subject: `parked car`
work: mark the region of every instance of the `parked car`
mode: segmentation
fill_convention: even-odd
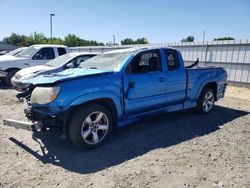
[[[3,50],[5,51],[0,51],[0,56],[2,56],[8,53],[10,51]]]
[[[4,56],[1,56],[0,59],[1,61],[1,58],[5,56],[8,55],[15,56],[16,55],[25,49],[27,49],[27,47],[21,47],[19,48],[18,48],[9,52],[5,54],[4,55]]]
[[[96,56],[86,61],[78,68],[65,70],[56,74],[46,75],[42,75],[27,81],[32,82],[35,87],[33,91],[25,113],[29,120],[37,123],[33,124],[23,123],[12,120],[4,120],[4,124],[7,125],[25,129],[29,128],[35,130],[41,127],[62,127],[65,132],[73,143],[80,147],[94,148],[102,144],[107,138],[114,126],[120,127],[141,119],[156,114],[181,110],[196,108],[198,112],[205,114],[209,113],[213,108],[215,102],[224,96],[226,85],[227,73],[223,68],[209,67],[205,67],[185,68],[181,53],[177,50],[172,48],[155,48],[153,49],[128,49],[109,52]]]
[[[61,55],[65,54],[69,51],[67,47],[62,45],[33,45],[14,56],[2,56],[0,60],[0,80],[4,80],[7,85],[11,86],[11,79],[15,74],[18,71],[24,68],[37,65],[41,65],[46,63],[52,59],[53,59]]]
[[[12,85],[15,89],[19,91],[24,92],[29,88],[30,84],[30,83],[25,82],[24,84],[23,81],[36,77],[40,75],[55,73],[59,72],[65,69],[72,68],[76,68],[83,62],[89,58],[96,56],[99,53],[91,52],[75,52],[73,53],[68,53],[58,57],[54,59],[43,65],[41,65],[25,68],[17,72],[14,77],[12,77],[11,81]]]

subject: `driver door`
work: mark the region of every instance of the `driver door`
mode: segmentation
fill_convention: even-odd
[[[164,73],[162,65],[162,59],[161,55],[160,50],[149,50],[138,54],[134,58],[127,66],[125,70],[124,81],[124,93],[125,111],[128,116],[139,114],[148,111],[164,106],[166,103],[166,76]]]

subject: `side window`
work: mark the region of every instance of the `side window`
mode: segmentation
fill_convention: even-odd
[[[126,69],[126,74],[136,74],[152,72],[161,71],[162,69],[161,64],[160,51],[158,50],[154,50],[145,52],[142,53],[137,55],[128,66]]]
[[[59,56],[66,54],[66,52],[65,48],[57,48]]]
[[[178,56],[177,55],[176,51],[171,50],[167,50],[165,51],[166,57],[167,62],[168,70],[174,70],[179,68]]]
[[[40,49],[34,56],[33,59],[38,60],[46,60],[53,59],[55,58],[54,49],[52,48],[44,48]]]

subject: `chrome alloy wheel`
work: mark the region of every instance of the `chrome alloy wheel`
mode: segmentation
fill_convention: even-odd
[[[107,117],[105,113],[99,111],[95,111],[88,115],[84,121],[81,128],[81,133],[82,137],[86,143],[94,145],[95,144],[97,144],[102,141],[103,137],[104,138],[108,131],[109,127],[109,122]]]
[[[205,112],[209,112],[212,108],[214,104],[214,96],[213,92],[210,91],[206,93],[203,100],[203,109]]]

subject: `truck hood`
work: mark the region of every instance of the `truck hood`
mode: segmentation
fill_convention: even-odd
[[[15,67],[16,68],[21,68],[19,69],[26,67],[28,67],[24,64],[26,63],[30,60],[26,58],[22,58],[9,55],[5,55],[7,56],[0,56],[0,70],[6,70],[6,69]]]
[[[44,75],[40,75],[34,78],[22,81],[24,83],[30,83],[34,85],[46,84],[50,84],[54,83],[58,81],[63,81],[78,78],[82,77],[95,75],[99,74],[113,72],[108,70],[89,69],[77,68],[73,68],[71,69],[67,69],[63,71],[56,73],[52,73]]]
[[[18,72],[18,73],[21,77],[27,75],[34,74],[45,71],[51,70],[55,68],[56,67],[45,66],[47,65],[39,65],[37,66],[36,66],[25,68],[19,71]]]
[[[22,58],[10,55],[3,55],[5,56],[0,56],[0,63],[2,63],[10,61],[18,61],[26,59],[24,60],[28,59],[26,58]]]

